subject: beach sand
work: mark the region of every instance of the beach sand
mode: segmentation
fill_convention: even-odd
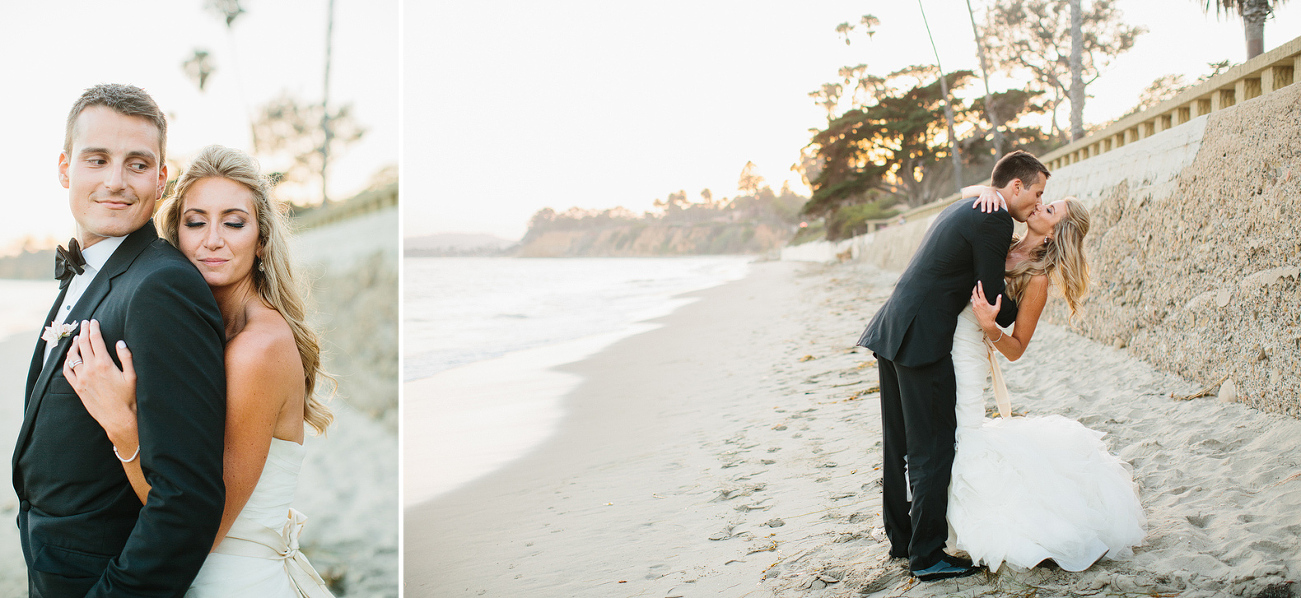
[[[565,399],[566,414],[554,436],[524,458],[430,502],[407,508],[405,522],[405,596],[533,596],[537,597],[1079,595],[1288,596],[1291,582],[1301,578],[1301,474],[1301,421],[1207,398],[1172,400],[1171,396],[1198,391],[1192,384],[1056,325],[1041,324],[1025,358],[1004,366],[1015,412],[1060,413],[1105,433],[1105,444],[1132,465],[1149,521],[1148,537],[1129,560],[1102,560],[1083,574],[1042,567],[925,584],[911,581],[903,559],[890,559],[880,532],[880,407],[871,353],[852,346],[871,315],[887,298],[897,274],[855,264],[833,266],[769,262],[755,264],[748,278],[698,293],[702,299],[660,320],[665,326],[618,342],[586,360],[559,368],[584,379]],[[414,382],[405,388],[408,402],[419,389]]]
[[[40,330],[34,330],[30,333],[13,335],[0,341],[0,457],[0,472],[3,476],[3,481],[0,485],[0,596],[6,597],[27,595],[26,570],[16,523],[19,502],[12,485],[11,455],[23,418],[23,394],[33,348]]]

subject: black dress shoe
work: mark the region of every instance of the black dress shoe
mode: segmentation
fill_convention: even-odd
[[[970,576],[980,571],[982,567],[973,566],[970,561],[947,555],[938,562],[925,569],[911,571],[913,575],[921,581],[932,581]]]

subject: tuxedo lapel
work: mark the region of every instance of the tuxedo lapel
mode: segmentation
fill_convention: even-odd
[[[41,372],[44,364],[43,360],[47,344],[44,338],[44,331],[36,344],[35,350],[32,358],[26,383],[26,389],[24,397],[24,407],[30,402],[32,391]],[[59,293],[46,317],[46,322],[52,323],[57,316],[57,311],[63,302],[67,292],[68,287],[64,286]]]
[[[158,237],[151,220],[140,229],[130,234],[115,251],[73,307],[65,321],[69,323],[91,318],[112,288],[112,280],[126,271],[143,250]],[[60,339],[48,358],[41,366],[41,358],[46,347],[45,341],[38,343],[37,353],[33,356],[32,373],[41,368],[34,382],[30,378],[23,423],[20,429],[14,459],[15,470],[20,456],[51,378],[58,371],[74,335],[70,335]],[[55,303],[54,310],[62,303],[65,294],[61,293],[59,301]]]

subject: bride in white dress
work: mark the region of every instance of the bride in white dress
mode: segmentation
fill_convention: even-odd
[[[1119,558],[1131,555],[1131,547],[1142,543],[1146,521],[1128,465],[1108,453],[1099,433],[1060,415],[1011,417],[993,348],[1015,362],[1026,350],[1048,296],[1048,285],[1055,284],[1067,301],[1074,316],[1089,281],[1082,243],[1090,225],[1087,210],[1073,198],[1039,206],[1027,219],[1026,237],[1015,240],[1007,259],[1008,295],[1018,302],[1019,314],[1010,335],[993,323],[1002,297],[991,306],[979,286],[973,291],[973,303],[960,315],[952,352],[956,378],[957,449],[949,491],[948,516],[951,547],[968,552],[974,562],[996,570],[1005,562],[1020,568],[1030,568],[1049,558],[1068,571],[1082,571],[1104,556]],[[1002,418],[985,418],[983,390],[991,373]],[[976,204],[997,202],[999,198],[990,190]]]
[[[172,198],[161,207],[156,218],[161,235],[180,249],[202,274],[217,300],[226,328],[225,368],[227,397],[224,459],[225,507],[214,545],[186,596],[194,598],[249,596],[281,598],[330,596],[326,585],[298,549],[305,516],[291,508],[304,451],[305,423],[321,434],[332,420],[332,413],[312,395],[318,378],[329,376],[321,370],[319,337],[305,323],[305,287],[291,275],[285,218],[269,195],[269,185],[252,158],[242,152],[216,145],[205,148],[178,181]],[[146,501],[150,486],[136,457],[141,440],[136,429],[134,371],[130,351],[123,342],[114,347],[123,367],[118,369],[103,342],[96,321],[85,323],[65,362],[64,373],[91,414],[106,431],[141,502]],[[142,441],[185,442],[185,438],[146,439]]]

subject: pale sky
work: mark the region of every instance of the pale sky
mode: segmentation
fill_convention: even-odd
[[[786,180],[804,194],[798,175],[789,169],[810,137],[808,128],[825,126],[825,113],[806,94],[837,78],[838,67],[866,63],[881,76],[905,66],[935,61],[916,1],[821,0],[816,2],[666,0],[650,4],[590,0],[437,2],[403,0],[404,235],[410,237],[442,232],[484,232],[515,240],[525,232],[529,217],[542,207],[650,210],[652,201],[682,188],[696,201],[701,188],[710,188],[715,198],[735,196],[738,174],[749,160],[775,189]],[[1139,93],[1160,75],[1183,74],[1194,80],[1212,62],[1246,60],[1241,19],[1203,14],[1201,0],[1120,0],[1125,22],[1150,29],[1090,87],[1084,119],[1091,124],[1120,116],[1136,103]],[[979,68],[965,0],[923,0],[945,71]],[[1266,50],[1301,36],[1301,5],[1285,3],[1266,25]],[[834,30],[839,22],[855,23],[868,12],[882,21],[873,40],[858,37],[847,47]],[[989,0],[971,0],[979,15]],[[967,93],[984,93],[975,84]]]
[[[9,118],[0,147],[0,160],[9,171],[6,188],[10,209],[0,223],[0,254],[11,252],[24,237],[68,239],[74,230],[65,191],[57,182],[57,160],[63,141],[65,115],[83,89],[104,82],[130,83],[146,89],[169,117],[168,157],[185,162],[203,146],[216,143],[252,151],[246,113],[287,91],[303,101],[319,102],[323,92],[327,0],[284,2],[245,0],[245,13],[235,21],[232,40],[222,19],[204,9],[205,0],[144,0],[128,3],[63,0],[7,4],[0,25],[0,80],[5,90],[0,105]],[[353,103],[355,118],[368,128],[365,138],[348,148],[332,168],[331,195],[339,199],[366,187],[373,172],[398,163],[398,0],[336,0],[331,95],[331,104]],[[207,48],[217,68],[201,94],[180,66],[196,47]]]

